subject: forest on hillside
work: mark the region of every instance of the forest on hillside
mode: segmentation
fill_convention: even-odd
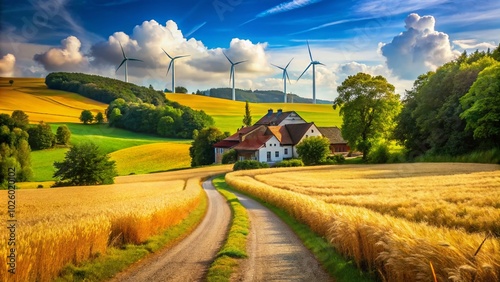
[[[114,79],[99,76],[80,73],[73,73],[60,72],[48,74],[45,81],[48,88],[73,92],[95,100],[110,104],[105,112],[110,126],[126,129],[131,131],[155,134],[166,137],[187,138],[192,138],[194,132],[214,124],[213,119],[203,111],[199,111],[166,99],[163,92]]]
[[[254,103],[283,103],[284,99],[284,94],[282,91],[270,90],[249,90],[235,89],[236,101],[246,101]],[[206,91],[197,91],[196,94],[201,95],[206,95],[212,97],[227,99],[232,99],[232,88],[213,88]],[[295,94],[288,94],[287,99],[287,103],[312,103],[312,99],[308,98],[304,98],[299,96]],[[333,101],[321,100],[317,99],[317,104],[331,104]]]

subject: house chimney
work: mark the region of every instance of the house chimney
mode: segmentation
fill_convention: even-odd
[[[278,109],[277,113],[280,114],[282,113],[282,109]]]
[[[244,141],[242,140],[243,138],[243,134],[241,133],[238,134],[239,140],[240,143]]]
[[[269,109],[268,111],[268,115],[272,115],[273,113],[273,109]]]

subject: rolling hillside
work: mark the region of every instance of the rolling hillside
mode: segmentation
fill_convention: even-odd
[[[100,112],[104,112],[107,107],[106,104],[89,99],[74,93],[48,89],[43,78],[0,78],[0,89],[1,93],[0,112],[10,114],[15,110],[23,110],[29,117],[31,123],[37,123],[41,121],[48,122],[80,122],[79,118],[82,110],[88,109],[95,113]],[[15,83],[11,86],[8,81],[12,79]]]
[[[245,102],[229,100],[204,96],[187,94],[171,94],[166,94],[167,99],[171,100],[190,107],[197,110],[203,110],[214,118],[217,127],[223,131],[235,132],[237,128],[241,127],[244,114]],[[255,122],[267,113],[269,109],[277,110],[281,109],[284,111],[295,111],[308,122],[313,122],[319,126],[341,126],[342,120],[337,110],[333,110],[332,105],[324,104],[319,104],[315,105],[311,104],[269,103],[250,103],[250,107],[253,120]]]

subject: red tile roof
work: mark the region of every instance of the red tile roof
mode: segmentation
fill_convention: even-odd
[[[239,136],[240,134],[245,135],[256,129],[260,127],[262,125],[252,125],[254,126],[244,127],[234,134],[229,137],[223,140],[231,140],[240,142],[239,141]]]
[[[341,130],[337,127],[318,127],[319,131],[321,132],[323,136],[329,139],[331,144],[347,144],[348,142],[342,138]]]
[[[287,129],[285,126],[267,126],[269,134],[273,134],[279,141],[282,145],[293,145],[293,142]]]
[[[261,135],[260,134],[249,137],[239,144],[233,148],[236,150],[247,151],[256,151],[263,147],[266,142],[274,136],[270,135]]]
[[[214,144],[213,147],[220,148],[231,148],[237,145],[238,145],[239,141],[230,140],[224,139]]]
[[[271,126],[280,124],[287,117],[292,113],[294,113],[293,111],[287,112],[280,112],[280,111],[273,113],[272,114],[271,109],[269,113],[264,116],[258,121],[254,124],[259,125],[269,125]]]

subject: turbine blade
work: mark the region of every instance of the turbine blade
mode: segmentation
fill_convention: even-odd
[[[286,77],[287,77],[290,84],[291,84],[291,82],[287,71],[285,69],[284,73],[285,71]]]
[[[247,62],[249,60],[243,60],[245,61],[240,61],[233,64],[234,65],[236,65]]]
[[[123,59],[121,63],[118,67],[115,72],[117,72],[120,67],[127,61],[126,57],[125,59]]]
[[[172,59],[169,64],[167,72],[167,76],[171,68],[173,63],[174,63],[174,60]]]
[[[311,62],[306,69],[304,71],[299,77],[297,80],[298,81],[303,75],[310,67],[312,64]]]
[[[139,61],[143,62],[143,60],[131,58],[126,59],[132,61]]]
[[[308,41],[307,40],[307,44],[310,57],[312,63],[313,59],[312,54],[310,48]]]
[[[173,59],[163,48],[162,49],[167,56],[171,59]]]
[[[234,65],[231,65],[230,73],[229,82],[230,84],[231,82],[232,76],[234,73]]]
[[[286,66],[285,69],[287,69],[291,62],[294,58],[292,58]]]
[[[120,41],[119,42],[121,49],[124,59],[127,59],[126,54],[125,56],[124,50]]]
[[[191,55],[183,55],[181,56],[177,56],[172,59],[177,59],[190,56]]]
[[[275,65],[271,63],[271,65],[282,70],[286,70],[285,69],[279,66]]]
[[[233,65],[235,65],[233,63],[229,58],[224,52],[222,52],[229,62]]]

